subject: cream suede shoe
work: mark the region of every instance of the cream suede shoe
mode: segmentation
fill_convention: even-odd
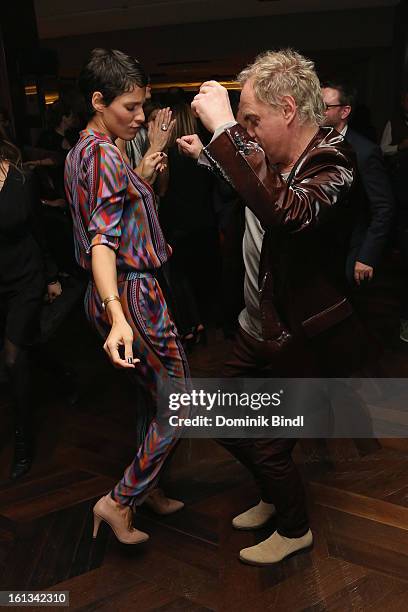
[[[273,504],[266,503],[261,500],[257,505],[249,509],[243,513],[237,516],[232,520],[232,524],[235,529],[242,530],[253,530],[258,529],[264,526],[272,516],[276,515],[276,510]]]
[[[310,528],[306,534],[299,538],[289,538],[282,536],[276,531],[267,539],[254,546],[240,550],[240,560],[248,564],[259,566],[267,565],[279,562],[285,558],[303,549],[311,549],[313,542],[313,536]]]

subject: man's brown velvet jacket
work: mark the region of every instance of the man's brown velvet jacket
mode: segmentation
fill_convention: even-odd
[[[260,305],[264,340],[277,339],[285,329],[311,338],[331,328],[351,315],[353,310],[345,294],[344,264],[350,227],[350,213],[347,196],[355,175],[354,157],[351,148],[333,128],[321,128],[298,160],[286,182],[267,161],[263,151],[237,123],[223,132],[204,149],[204,154],[214,170],[230,182],[245,204],[253,211],[265,230],[261,255],[259,277]]]

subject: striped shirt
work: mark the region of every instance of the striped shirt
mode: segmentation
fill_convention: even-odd
[[[147,183],[140,179],[124,161],[119,150],[108,135],[89,129],[81,131],[79,141],[68,154],[65,165],[65,189],[73,218],[76,258],[79,266],[91,271],[91,250],[93,246],[103,244],[115,250],[117,258],[117,269],[121,271],[145,271],[157,269],[168,259],[171,251],[164,238],[157,216],[153,191]]]

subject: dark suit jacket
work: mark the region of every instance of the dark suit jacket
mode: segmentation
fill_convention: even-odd
[[[380,148],[369,140],[352,129],[348,128],[344,139],[352,146],[356,155],[358,172],[358,179],[352,198],[355,203],[356,216],[354,220],[349,254],[347,261],[346,272],[349,282],[353,282],[355,261],[359,261],[367,265],[374,267],[378,264],[391,227],[394,208],[394,199]]]

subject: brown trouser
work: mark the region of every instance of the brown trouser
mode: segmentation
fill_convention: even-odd
[[[291,455],[297,440],[292,438],[282,439],[253,439],[249,438],[233,439],[223,439],[216,440],[235,456],[252,473],[259,488],[262,501],[275,504],[277,512],[277,531],[282,535],[288,537],[301,537],[309,529],[304,488],[299,473]],[[293,346],[282,352],[274,351],[268,342],[259,342],[249,335],[240,327],[234,343],[232,356],[224,366],[223,377],[280,377],[293,375],[296,370],[294,359],[302,361],[302,375],[307,376],[306,368],[310,369],[310,376],[316,376],[316,369],[312,356],[308,354],[305,347]]]

